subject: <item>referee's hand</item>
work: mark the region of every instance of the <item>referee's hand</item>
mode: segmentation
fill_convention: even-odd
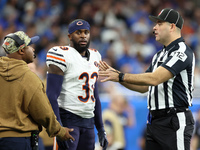
[[[100,77],[104,77],[105,78],[100,81],[102,82],[110,81],[119,82],[119,73],[121,73],[117,70],[109,66],[106,62],[102,61],[100,61],[99,64],[99,70],[100,68],[99,75]]]

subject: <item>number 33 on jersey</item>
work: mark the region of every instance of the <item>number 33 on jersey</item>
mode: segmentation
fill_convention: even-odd
[[[67,46],[63,46],[61,47],[54,47],[49,50],[47,54],[47,58],[46,62],[48,67],[51,64],[55,65],[61,69],[64,73],[64,78],[61,92],[59,98],[58,96],[58,101],[59,107],[69,111],[78,115],[85,118],[90,118],[94,116],[93,111],[94,111],[95,101],[93,94],[94,94],[94,86],[96,81],[98,77],[98,70],[99,72],[98,64],[101,59],[101,57],[100,53],[96,50],[94,50],[88,49],[89,53],[89,57],[88,61],[86,57],[82,57],[78,51],[71,47]]]

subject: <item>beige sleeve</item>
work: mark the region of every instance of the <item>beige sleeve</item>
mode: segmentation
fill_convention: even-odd
[[[34,121],[41,125],[45,127],[47,132],[50,137],[57,136],[59,136],[61,139],[65,134],[66,132],[64,128],[61,128],[61,126],[57,120],[50,103],[45,91],[45,90],[42,84],[37,88],[37,89],[32,98],[28,107],[29,111],[30,114]]]

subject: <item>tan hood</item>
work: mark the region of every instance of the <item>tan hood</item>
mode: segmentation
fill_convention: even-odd
[[[0,57],[0,76],[2,76],[5,80],[10,81],[15,80],[19,78],[26,72],[30,70],[28,67],[28,65],[23,60],[19,60],[11,58],[5,57]]]

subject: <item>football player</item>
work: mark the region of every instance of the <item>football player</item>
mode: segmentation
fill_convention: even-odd
[[[108,144],[104,127],[102,122],[101,105],[98,94],[98,89],[97,83],[98,73],[99,69],[98,64],[101,59],[101,55],[97,50],[89,49],[90,39],[90,26],[88,22],[84,20],[78,19],[70,23],[68,27],[68,35],[70,42],[70,46],[57,46],[52,48],[48,51],[47,56],[46,62],[48,67],[47,80],[47,94],[51,104],[59,122],[63,124],[64,127],[69,127],[75,129],[71,134],[75,139],[75,141],[61,142],[57,141],[59,148],[73,150],[94,150],[95,144],[95,139],[94,124],[98,132],[99,141],[101,145],[105,150]]]

